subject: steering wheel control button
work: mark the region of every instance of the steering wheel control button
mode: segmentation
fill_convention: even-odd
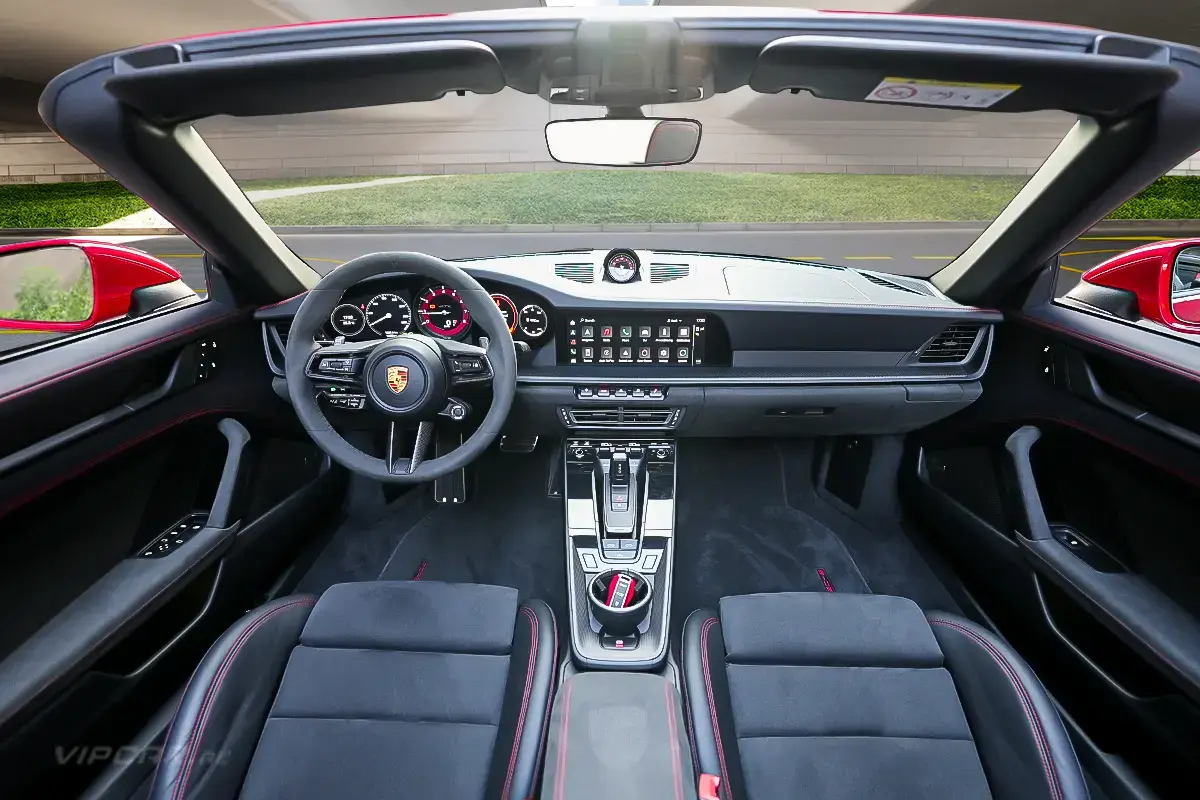
[[[454,374],[465,375],[478,374],[484,372],[484,363],[481,358],[468,356],[455,356],[451,362],[451,372]]]
[[[339,374],[353,374],[355,367],[355,359],[351,358],[322,358],[319,369],[323,372]]]
[[[464,402],[455,398],[451,398],[444,409],[439,413],[443,416],[445,416],[455,421],[464,421],[470,413],[470,406]]]

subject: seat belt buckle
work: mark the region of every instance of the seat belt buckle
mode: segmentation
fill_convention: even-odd
[[[719,793],[721,778],[707,773],[702,773],[699,778],[698,791],[699,800],[720,800]]]

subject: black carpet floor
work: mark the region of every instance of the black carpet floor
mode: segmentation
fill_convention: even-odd
[[[676,637],[687,614],[698,607],[715,607],[721,597],[743,593],[793,591],[879,592],[909,597],[928,610],[957,611],[957,606],[903,530],[894,496],[895,474],[886,458],[870,474],[861,511],[842,507],[813,485],[813,444],[799,441],[778,447],[769,440],[683,440],[680,445],[677,480],[675,580],[673,586],[673,632]],[[422,579],[496,584],[515,587],[523,598],[539,597],[549,603],[560,619],[566,619],[566,584],[562,500],[546,497],[548,461],[559,454],[549,446],[529,456],[489,452],[474,465],[475,491],[467,505],[434,505],[429,488],[419,486],[366,519],[349,520],[338,530],[302,580],[297,590],[318,593],[334,583],[345,581]]]
[[[838,535],[809,515],[788,506],[777,453],[770,441],[686,440],[680,445],[676,487],[675,580],[673,590],[674,628],[678,628],[691,610],[701,607],[715,608],[721,597],[756,592],[809,591],[870,592],[869,587]]]
[[[420,575],[423,580],[493,584],[515,587],[523,598],[539,598],[550,604],[559,619],[565,619],[567,599],[562,500],[546,496],[547,467],[554,448],[544,447],[530,455],[512,455],[491,451],[474,464],[475,490],[468,503],[458,506],[433,504],[429,487],[417,487],[387,509],[385,516],[370,526],[350,523],[343,526],[300,583],[299,591],[319,592],[334,582],[358,580],[408,580]]]

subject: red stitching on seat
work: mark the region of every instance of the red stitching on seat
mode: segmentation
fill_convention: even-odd
[[[710,629],[718,622],[718,618],[712,617],[705,621],[701,634],[702,640],[702,666],[715,742],[717,747],[722,777],[722,783],[726,790],[727,800],[732,800],[732,795],[719,727],[711,679],[708,652],[708,637]]]
[[[674,781],[673,786],[676,800],[683,800],[682,770],[680,762],[681,758],[679,751],[678,734],[671,694],[672,688],[669,682],[663,681],[670,735],[669,747],[672,753],[672,764]]]
[[[573,691],[574,683],[569,681],[564,699],[564,710],[563,717],[560,727],[559,750],[557,762],[558,771],[556,777],[556,784],[554,792],[554,800],[562,800],[565,787],[565,776],[567,757],[567,736],[569,728],[570,704],[571,695]]]
[[[272,617],[281,612],[297,605],[314,605],[316,600],[312,598],[301,598],[277,607],[255,620],[239,636],[230,650],[223,658],[213,681],[207,689],[199,711],[196,725],[193,729],[184,751],[184,769],[182,779],[177,782],[172,794],[172,800],[179,800],[184,794],[207,723],[212,704],[237,655],[253,633]]]
[[[553,637],[552,667],[549,690],[547,694],[535,764],[533,775],[535,780],[541,773],[542,761],[551,713],[557,679],[558,665],[557,655],[558,649],[557,624],[553,609],[546,605],[551,617]]]
[[[529,620],[531,628],[531,644],[524,693],[505,783],[501,795],[501,800],[508,800],[512,782],[532,687],[538,643],[539,624],[535,613],[527,607],[523,606],[520,610]]]
[[[998,649],[985,639],[973,631],[952,621],[938,618],[930,618],[930,623],[954,629],[964,634],[981,646],[989,653],[1006,674],[1017,693],[1033,732],[1052,795],[1057,800],[1062,800],[1062,791],[1046,737],[1032,700],[1015,669]]]

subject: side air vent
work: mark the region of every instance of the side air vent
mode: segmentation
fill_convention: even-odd
[[[581,283],[593,283],[595,280],[595,266],[590,263],[565,263],[561,264],[556,264],[554,268],[554,274],[561,278]]]
[[[667,429],[675,427],[678,423],[682,412],[681,408],[655,409],[610,407],[606,408],[560,408],[560,415],[565,425],[570,428],[646,428]]]
[[[922,294],[913,288],[886,279],[876,274],[864,272],[859,273],[868,281],[876,285],[908,293]]]
[[[650,283],[663,283],[687,277],[691,268],[685,263],[652,263],[649,264],[650,278]]]
[[[964,362],[969,356],[981,331],[981,326],[973,325],[954,325],[948,327],[925,346],[918,357],[918,362],[926,364],[955,364]]]

